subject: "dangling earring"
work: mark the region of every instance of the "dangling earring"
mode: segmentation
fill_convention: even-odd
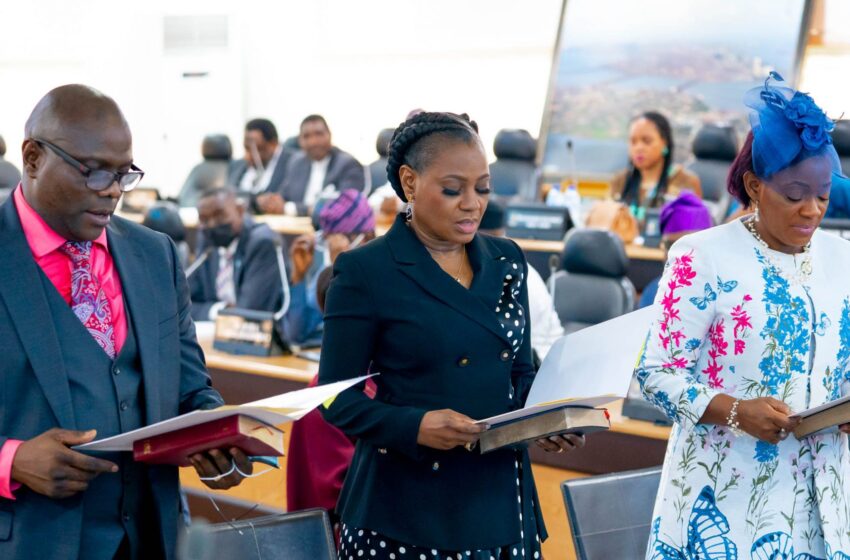
[[[756,203],[755,202],[754,207],[753,221],[756,223],[759,221],[759,215],[758,204]]]
[[[409,223],[412,219],[413,215],[413,199],[412,199],[407,202],[407,203],[405,211],[405,221]]]
[[[662,154],[663,156],[667,156],[669,153],[669,148],[665,146],[662,150]]]

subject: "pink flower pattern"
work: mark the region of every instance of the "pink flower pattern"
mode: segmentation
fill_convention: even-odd
[[[676,290],[683,287],[691,286],[696,274],[692,267],[693,253],[691,252],[674,259],[672,266],[672,277],[667,286],[667,290],[664,294],[660,303],[663,309],[663,317],[661,322],[659,336],[664,350],[670,350],[674,347],[678,348],[685,337],[682,329],[672,331],[672,323],[681,321],[678,310],[675,306],[682,298],[675,295]]]

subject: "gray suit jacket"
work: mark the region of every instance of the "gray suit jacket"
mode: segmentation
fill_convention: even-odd
[[[269,183],[267,187],[263,192],[280,192],[285,178],[288,165],[293,155],[297,153],[296,151],[283,147]],[[237,188],[248,168],[248,162],[244,159],[231,161],[227,182],[229,186]]]
[[[21,173],[13,164],[7,161],[0,155],[0,203],[8,196],[21,180]]]
[[[363,167],[354,157],[334,146],[331,150],[328,168],[322,186],[334,185],[337,192],[349,189],[363,191],[365,184],[365,176]],[[296,203],[299,215],[306,215],[309,209],[303,202],[310,177],[312,160],[302,151],[291,158],[280,193],[285,201]]]
[[[213,408],[223,403],[221,397],[211,386],[190,314],[189,292],[173,243],[164,235],[115,216],[107,229],[110,251],[121,281],[123,294],[137,338],[143,378],[146,422],[150,424],[201,408]],[[0,267],[0,355],[4,356],[0,370],[0,447],[8,438],[28,440],[51,428],[82,429],[77,424],[58,333],[54,326],[39,270],[23,232],[12,197],[0,207],[0,246],[4,247],[5,266]],[[21,487],[16,493],[16,501],[0,499],[0,559],[46,558],[72,560],[78,557],[83,514],[82,495],[56,501]],[[178,526],[179,488],[177,467],[151,466],[148,475],[168,560],[174,558]]]

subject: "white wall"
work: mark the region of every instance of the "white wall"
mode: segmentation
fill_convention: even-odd
[[[38,99],[51,88],[70,81],[90,84],[117,98],[133,129],[136,161],[147,173],[146,182],[174,194],[199,156],[200,137],[206,132],[226,131],[235,145],[235,156],[241,156],[241,130],[246,119],[262,115],[274,120],[282,137],[295,134],[302,117],[315,112],[327,116],[336,144],[367,163],[378,157],[373,146],[379,129],[396,126],[413,107],[470,113],[479,123],[486,145],[500,128],[526,128],[537,135],[562,1],[538,0],[526,3],[509,0],[372,0],[364,2],[337,0],[232,2],[219,0],[169,2],[162,0],[129,3],[103,0],[70,3],[58,0],[32,0],[0,7],[0,133],[7,139],[9,160],[18,163],[24,121]],[[222,14],[229,16],[229,47],[198,52],[163,53],[163,15],[195,15]],[[182,78],[184,71],[209,73],[204,78]]]

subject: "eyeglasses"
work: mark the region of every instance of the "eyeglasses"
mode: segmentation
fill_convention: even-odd
[[[144,175],[143,171],[131,163],[131,171],[125,172],[115,172],[103,169],[93,169],[87,166],[54,144],[43,139],[33,138],[35,142],[41,146],[46,146],[64,161],[79,171],[86,179],[86,186],[90,189],[96,191],[102,191],[110,187],[116,181],[122,192],[128,192],[135,188],[141,181]]]

